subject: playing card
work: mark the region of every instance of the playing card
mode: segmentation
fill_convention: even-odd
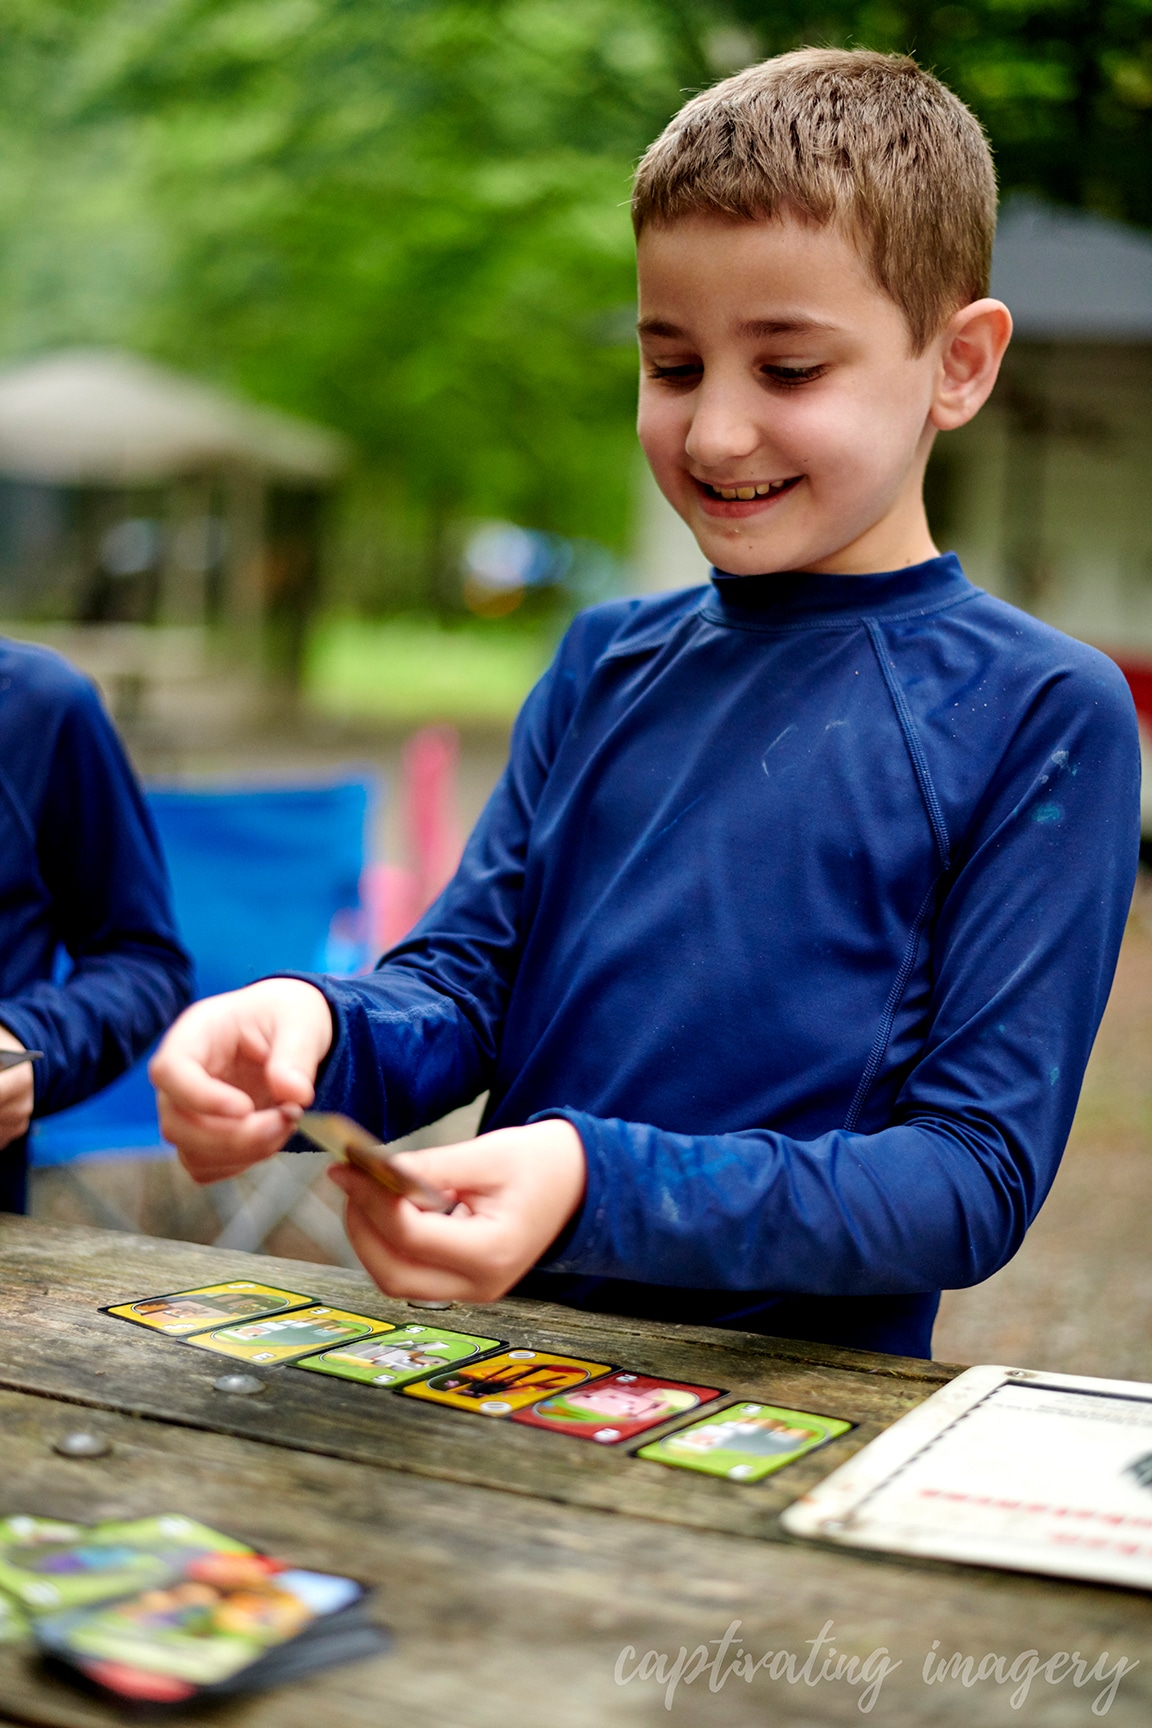
[[[135,1698],[173,1703],[228,1682],[275,1647],[295,1638],[318,1619],[343,1609],[363,1596],[363,1587],[349,1578],[285,1568],[280,1562],[250,1553],[243,1555],[207,1554],[191,1561],[178,1580],[110,1604],[53,1615],[39,1621],[34,1629],[41,1648],[111,1690]]]
[[[232,1281],[106,1307],[100,1311],[160,1331],[170,1336],[181,1337],[230,1321],[237,1321],[310,1306],[316,1302],[316,1297],[243,1280]]]
[[[609,1365],[528,1349],[512,1349],[402,1388],[403,1394],[498,1418],[612,1371]]]
[[[190,1559],[209,1553],[248,1555],[252,1551],[243,1544],[181,1515],[164,1516],[86,1526],[18,1515],[0,1522],[0,1586],[35,1614],[99,1602],[173,1579]]]
[[[422,1209],[440,1213],[452,1212],[455,1202],[396,1161],[396,1154],[352,1119],[336,1113],[304,1112],[297,1123],[297,1130],[323,1150],[370,1175],[390,1192],[410,1199]]]
[[[517,1423],[544,1428],[605,1444],[615,1444],[683,1414],[721,1395],[721,1390],[676,1382],[625,1371],[621,1371],[587,1384],[555,1395],[516,1412],[511,1419]]]
[[[852,1429],[852,1422],[755,1403],[742,1403],[725,1408],[639,1449],[635,1456],[744,1482],[756,1481],[776,1471],[820,1445]]]
[[[257,1364],[288,1362],[300,1356],[371,1335],[388,1333],[396,1330],[392,1323],[327,1306],[315,1305],[281,1317],[271,1317],[243,1324],[223,1327],[189,1337],[186,1342],[192,1346]]]
[[[0,1646],[24,1642],[30,1634],[30,1626],[26,1617],[17,1604],[12,1598],[0,1593]]]
[[[14,1050],[0,1050],[0,1072],[5,1072],[24,1063],[33,1063],[44,1058],[44,1052],[37,1050]]]
[[[474,1336],[418,1324],[410,1324],[398,1328],[390,1334],[347,1344],[304,1359],[293,1365],[299,1368],[361,1382],[386,1386],[397,1386],[423,1376],[434,1370],[474,1359],[486,1350],[498,1348],[502,1341]]]

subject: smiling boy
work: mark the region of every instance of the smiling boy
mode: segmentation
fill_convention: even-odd
[[[939,1290],[982,1281],[1014,1255],[1056,1172],[1117,955],[1136,865],[1138,757],[1132,702],[1111,662],[980,591],[933,544],[922,501],[923,471],[936,434],[965,424],[991,392],[1011,329],[1008,310],[986,295],[996,193],[987,144],[969,111],[911,60],[808,49],[752,68],[688,103],[640,164],[634,198],[640,276],[640,437],[658,482],[716,568],[707,588],[601,606],[578,618],[517,722],[509,766],[442,897],[369,979],[274,979],[188,1010],[153,1063],[165,1128],[198,1181],[228,1176],[281,1146],[301,1105],[344,1109],[391,1139],[489,1090],[484,1135],[465,1145],[408,1155],[423,1175],[465,1202],[451,1217],[423,1214],[353,1170],[338,1169],[353,1243],[379,1285],[395,1296],[491,1299],[511,1287],[579,1304],[927,1356]]]

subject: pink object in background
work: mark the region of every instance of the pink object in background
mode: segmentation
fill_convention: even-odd
[[[459,735],[451,726],[430,726],[417,731],[404,747],[402,762],[403,806],[409,848],[418,883],[419,912],[424,910],[434,900],[456,871],[463,847],[458,812]]]
[[[417,731],[404,747],[401,768],[400,800],[408,865],[377,863],[365,870],[361,892],[376,952],[384,952],[401,940],[454,874],[463,847],[458,811],[459,736],[453,727],[431,726]]]
[[[402,866],[376,862],[366,868],[361,879],[361,898],[367,914],[371,957],[367,969],[371,969],[379,955],[399,942],[418,918],[420,910],[417,901],[417,881],[415,872]]]

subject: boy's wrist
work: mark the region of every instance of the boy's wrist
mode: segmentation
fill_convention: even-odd
[[[574,1143],[579,1147],[580,1170],[579,1177],[579,1192],[567,1214],[566,1220],[546,1249],[540,1255],[536,1265],[541,1269],[551,1269],[553,1261],[564,1256],[580,1228],[584,1216],[588,1193],[590,1160],[579,1122],[579,1114],[564,1109],[536,1113],[529,1120],[529,1126],[561,1125],[568,1130]]]

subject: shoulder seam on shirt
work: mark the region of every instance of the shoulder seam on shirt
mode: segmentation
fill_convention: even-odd
[[[843,1127],[846,1132],[856,1130],[862,1112],[887,1050],[896,1014],[914,965],[924,924],[935,899],[940,881],[946,872],[946,867],[936,877],[924,898],[911,927],[904,955],[886,1001],[879,1028],[854,1096],[844,1119]]]
[[[25,838],[35,851],[37,843],[35,827],[27,810],[16,794],[4,769],[0,767],[0,792],[8,803]]]
[[[943,869],[950,869],[950,842],[945,819],[907,700],[896,676],[894,664],[885,647],[878,618],[865,618],[864,624],[896,714],[926,810]]]
[[[612,639],[597,657],[600,662],[618,658],[626,658],[663,647],[679,628],[704,615],[706,596],[698,605],[677,616],[639,631],[633,639],[622,641]]]

